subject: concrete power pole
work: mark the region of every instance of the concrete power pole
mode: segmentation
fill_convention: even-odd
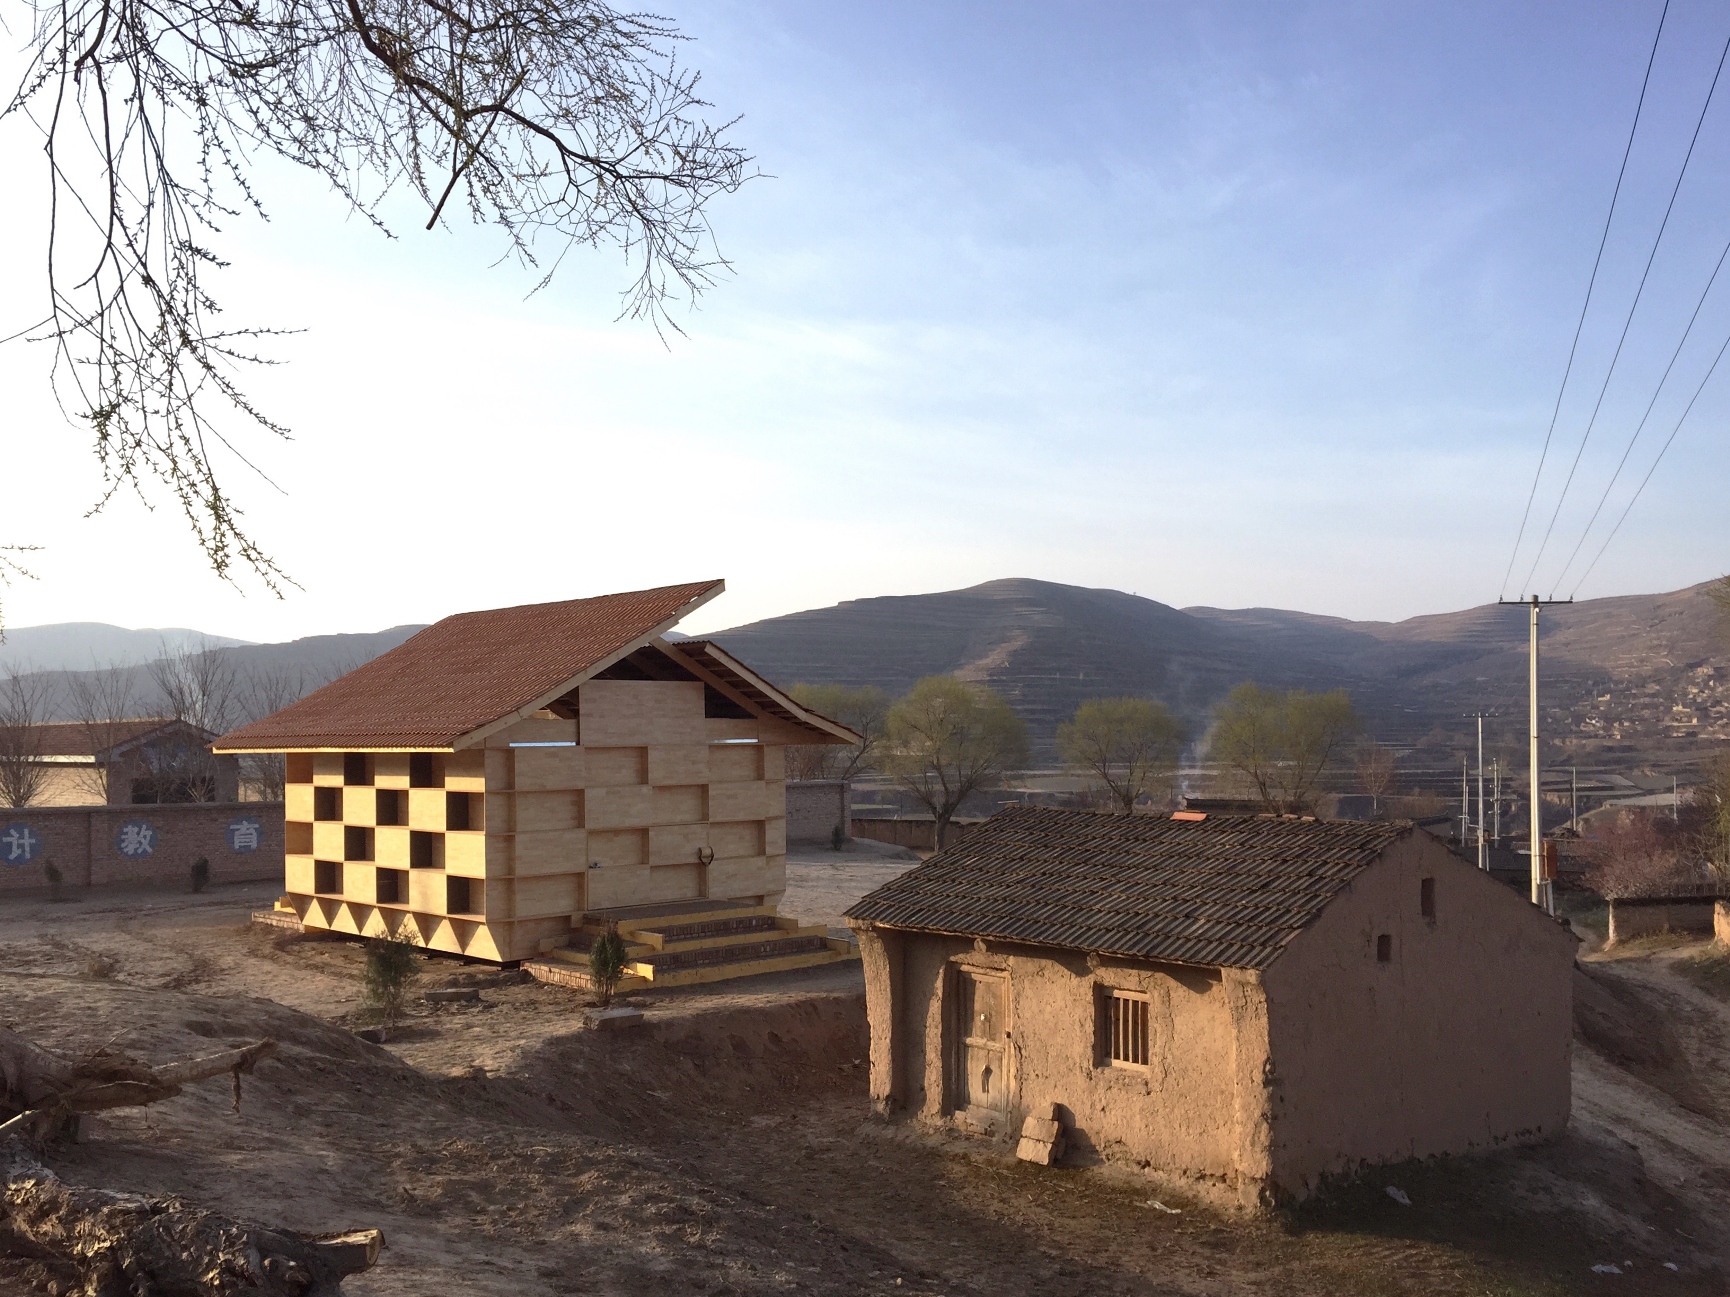
[[[1462,855],[1468,846],[1470,827],[1469,776],[1469,757],[1462,757],[1462,773],[1460,815],[1460,846]]]
[[[1527,601],[1498,601],[1505,603],[1525,604],[1530,609],[1529,650],[1529,770],[1531,807],[1530,826],[1530,900],[1550,913],[1554,912],[1553,890],[1543,876],[1543,841],[1540,756],[1539,665],[1539,620],[1541,607],[1573,602],[1570,600],[1544,600],[1535,594]]]
[[[1477,834],[1477,855],[1478,867],[1483,870],[1488,868],[1486,833],[1485,781],[1483,758],[1483,716],[1480,712],[1477,717],[1477,795],[1478,811]]]
[[[1494,761],[1493,800],[1494,808],[1493,843],[1499,850],[1501,844],[1500,819],[1501,802],[1500,779],[1500,760],[1498,756]]]

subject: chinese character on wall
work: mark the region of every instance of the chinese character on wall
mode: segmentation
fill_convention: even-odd
[[[145,819],[132,819],[122,824],[115,837],[116,849],[124,856],[131,858],[144,858],[153,854],[159,831]]]
[[[15,822],[0,829],[0,864],[19,866],[27,864],[34,860],[41,850],[43,839],[25,823]]]
[[[238,853],[250,853],[256,851],[260,844],[262,826],[259,820],[252,818],[241,818],[230,822],[227,829],[231,850]]]

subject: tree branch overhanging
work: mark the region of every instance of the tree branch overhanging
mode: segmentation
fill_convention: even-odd
[[[715,249],[706,204],[742,184],[749,158],[703,117],[698,75],[676,61],[682,36],[668,20],[579,0],[34,0],[29,65],[0,117],[28,118],[42,131],[50,187],[46,317],[30,335],[54,346],[54,387],[64,409],[89,424],[105,479],[97,510],[121,491],[166,486],[215,570],[226,578],[248,569],[276,590],[287,578],[250,534],[218,475],[216,456],[241,453],[242,430],[289,436],[241,387],[248,366],[273,363],[261,349],[281,329],[226,324],[208,282],[226,264],[211,247],[228,218],[265,211],[250,181],[255,158],[271,153],[323,176],[350,207],[382,229],[381,200],[406,184],[440,222],[460,193],[471,220],[497,227],[520,263],[540,270],[539,291],[571,246],[618,246],[633,269],[620,314],[678,330],[669,309],[708,290],[728,267]]]

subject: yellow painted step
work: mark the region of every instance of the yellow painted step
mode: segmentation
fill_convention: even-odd
[[[589,952],[562,946],[556,946],[542,952],[543,956],[586,968],[589,964]],[[627,958],[634,959],[657,952],[652,948],[638,944],[626,943]]]
[[[857,948],[846,942],[831,942],[829,950],[807,952],[758,960],[664,971],[657,976],[653,965],[635,964],[629,967],[634,975],[645,977],[656,989],[704,984],[769,973],[858,959]],[[847,948],[845,952],[834,949],[836,943]]]
[[[731,934],[704,936],[675,941],[666,941],[659,932],[643,931],[633,934],[635,938],[657,953],[670,953],[693,950],[723,948],[728,946],[758,943],[787,937],[824,936],[828,930],[826,925],[799,925],[794,919],[778,920],[775,929]]]

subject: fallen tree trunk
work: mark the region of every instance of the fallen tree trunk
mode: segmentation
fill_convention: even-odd
[[[0,1241],[11,1254],[36,1260],[42,1279],[70,1280],[81,1297],[227,1297],[231,1294],[253,1293],[294,1297],[337,1297],[343,1278],[375,1265],[384,1238],[378,1230],[311,1238],[233,1219],[171,1198],[155,1198],[67,1185],[43,1165],[21,1140],[0,1144]]]
[[[190,1060],[154,1067],[118,1050],[106,1047],[76,1061],[57,1056],[15,1033],[0,1028],[0,1120],[35,1112],[32,1123],[53,1123],[78,1114],[153,1103],[177,1095],[185,1084],[226,1073],[233,1074],[238,1108],[239,1076],[276,1051],[276,1043],[271,1040]]]

